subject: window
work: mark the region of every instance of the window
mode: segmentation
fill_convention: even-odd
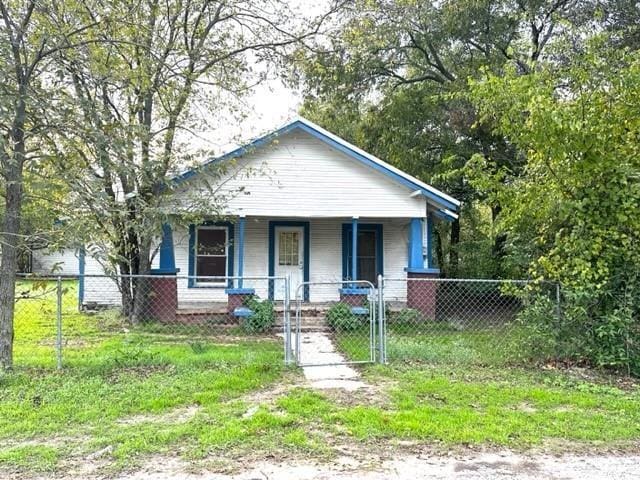
[[[223,277],[227,276],[227,270],[229,249],[228,230],[226,227],[211,226],[205,226],[196,228],[195,277]],[[197,283],[218,284],[225,284],[225,278],[197,278]]]
[[[281,231],[279,234],[279,243],[278,247],[279,265],[282,266],[286,266],[299,265],[299,232],[295,231]]]

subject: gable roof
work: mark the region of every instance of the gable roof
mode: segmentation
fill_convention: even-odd
[[[396,182],[413,190],[415,195],[422,195],[440,208],[439,214],[449,219],[458,218],[455,214],[461,203],[456,199],[370,154],[305,118],[298,117],[276,130],[232,151],[208,161],[199,167],[185,172],[173,179],[174,183],[178,184],[190,179],[195,176],[204,168],[215,163],[221,162],[242,156],[253,151],[257,148],[267,145],[283,135],[298,129],[307,133],[352,158],[384,174]]]

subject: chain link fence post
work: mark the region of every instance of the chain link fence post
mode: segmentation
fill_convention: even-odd
[[[56,345],[57,365],[57,369],[60,370],[62,369],[62,289],[61,278],[59,275],[57,278],[57,284],[56,293],[57,297],[56,318]]]
[[[379,338],[378,340],[379,344],[378,346],[379,350],[378,354],[379,358],[378,361],[382,364],[386,364],[386,360],[385,343],[386,339],[385,324],[385,314],[384,291],[384,278],[382,275],[378,275],[378,328]]]
[[[284,280],[284,306],[283,310],[284,316],[284,323],[285,355],[285,365],[289,366],[292,362],[291,341],[291,331],[290,308],[290,276],[286,276]]]

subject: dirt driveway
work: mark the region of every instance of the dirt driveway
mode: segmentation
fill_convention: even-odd
[[[438,457],[422,456],[408,456],[385,461],[378,464],[368,463],[348,457],[341,457],[329,465],[306,463],[260,463],[246,470],[230,474],[208,473],[189,473],[185,465],[175,460],[164,461],[159,458],[140,471],[120,476],[118,480],[305,480],[435,480],[444,479],[487,480],[492,479],[561,480],[636,480],[640,479],[640,455],[592,455],[588,456],[568,455],[561,456],[541,455],[520,455],[506,451],[498,453],[487,453],[465,456]]]

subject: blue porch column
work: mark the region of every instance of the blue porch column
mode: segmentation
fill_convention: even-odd
[[[244,258],[244,249],[245,227],[246,220],[245,216],[240,216],[238,226],[238,275],[239,279],[238,282],[238,288],[241,289],[243,288],[243,280]]]
[[[358,217],[352,217],[352,248],[351,255],[352,259],[351,270],[351,279],[355,281],[357,278],[357,249],[358,241],[357,243],[358,237]],[[356,287],[356,284],[353,285]]]
[[[410,223],[409,234],[408,269],[424,269],[423,248],[423,219],[419,218],[412,218]]]
[[[411,219],[409,231],[409,245],[407,273],[407,306],[420,312],[424,319],[436,319],[436,303],[438,288],[438,283],[432,280],[439,276],[439,270],[432,268],[432,249],[433,245],[432,238],[432,216],[428,213],[425,219],[421,218],[415,218]],[[426,245],[424,243],[425,222],[426,222]],[[423,246],[427,246],[425,254]]]
[[[234,288],[234,282],[231,282],[231,287],[226,289],[227,297],[227,308],[230,318],[243,318],[251,316],[254,312],[245,305],[246,300],[250,297],[255,294],[255,289],[251,288],[244,288],[243,282],[244,270],[244,253],[245,233],[246,217],[243,215],[238,217],[237,226],[237,275],[238,279],[236,288]]]
[[[160,257],[159,262],[159,269],[154,269],[152,273],[159,274],[175,274],[178,270],[176,269],[174,247],[172,229],[169,224],[165,223],[162,227],[162,238],[159,250]]]

